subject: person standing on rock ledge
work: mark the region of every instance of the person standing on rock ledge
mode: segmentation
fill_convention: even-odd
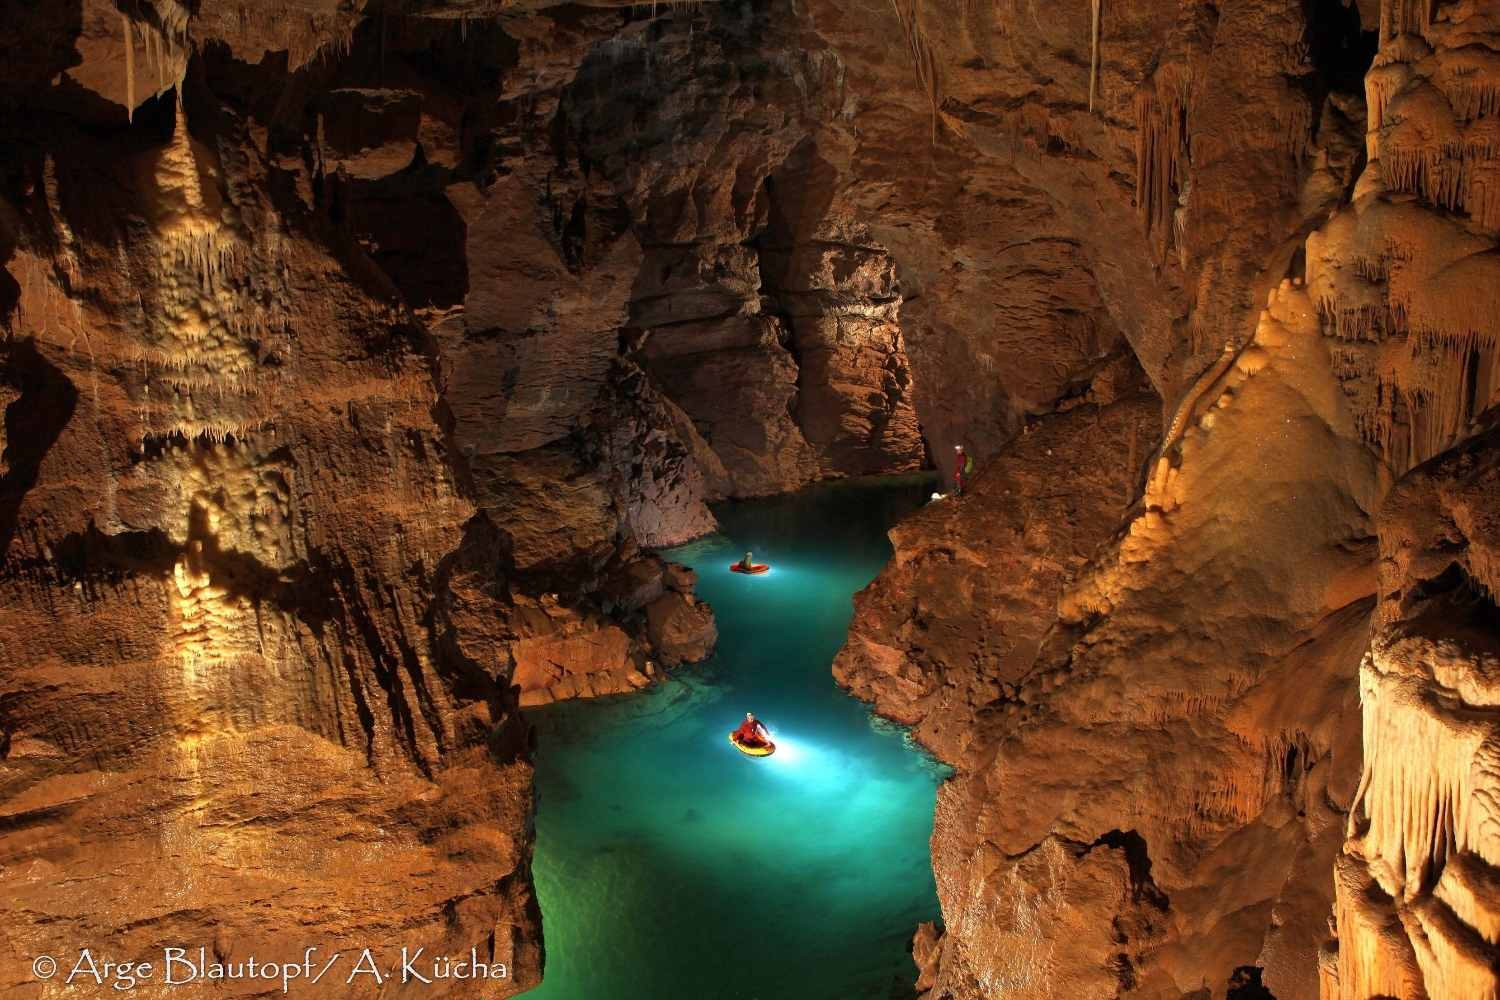
[[[954,493],[955,498],[963,497],[964,477],[972,472],[974,465],[972,458],[967,455],[962,445],[958,443],[955,447],[956,455],[956,464],[953,476],[955,488]]]

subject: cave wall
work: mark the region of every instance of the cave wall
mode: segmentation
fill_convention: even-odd
[[[1492,413],[1493,220],[1488,216],[1490,12],[1484,5],[1411,7],[1390,3],[1340,13],[1311,4],[1304,11],[1301,94],[1244,76],[1280,45],[1267,9],[1184,12],[1149,83],[1138,90],[1136,209],[1150,244],[1185,273],[1212,238],[1221,250],[1175,322],[1180,375],[1152,367],[1153,349],[1121,321],[1136,357],[1169,404],[1145,449],[1134,447],[1137,416],[1090,385],[987,461],[962,503],[937,502],[892,533],[898,557],[863,595],[835,676],[960,769],[941,793],[932,848],[946,926],[919,929],[914,948],[931,996],[1468,997],[1495,993],[1488,680],[1496,624],[1488,565]],[[1211,206],[1250,205],[1280,188],[1285,228],[1225,233]],[[1246,156],[1257,116],[1271,109],[1287,143]],[[1034,154],[1074,157],[1071,134],[1055,127]],[[1106,11],[1094,106],[1110,94]],[[1211,129],[1247,95],[1229,148]],[[1259,45],[1236,34],[1237,18],[1261,19]],[[1179,123],[1163,152],[1158,112]],[[1235,174],[1271,183],[1235,195]],[[934,111],[956,117],[958,101],[943,99]],[[1214,57],[1243,74],[1230,85]]]
[[[753,45],[769,19],[757,8],[669,22],[615,10],[425,8],[93,2],[32,4],[0,15],[7,62],[0,220],[4,362],[3,743],[6,817],[3,982],[30,983],[28,957],[89,941],[112,954],[199,942],[224,963],[317,940],[329,953],[369,942],[480,951],[507,979],[453,988],[507,996],[536,984],[544,967],[540,918],[530,885],[530,744],[520,706],[636,690],[710,654],[717,634],[690,572],[649,552],[713,530],[706,499],[781,491],[821,477],[910,469],[922,463],[892,261],[867,235],[830,220],[834,179],[808,203],[772,194],[771,172],[803,169],[810,117],[779,112],[797,77]],[[703,101],[699,146],[674,152],[682,104]],[[781,92],[746,99],[745,78],[773,77]],[[744,117],[781,118],[783,135],[761,135]],[[604,98],[620,92],[641,108],[639,122]],[[725,176],[741,176],[743,191],[718,201]],[[631,188],[642,163],[660,171]]]
[[[476,518],[457,481],[434,387],[432,342],[378,271],[339,259],[339,238],[286,210],[249,125],[229,113],[189,112],[169,94],[140,107],[129,130],[93,130],[45,115],[14,117],[5,162],[6,199],[14,224],[6,256],[15,296],[8,316],[4,571],[6,983],[30,982],[28,955],[71,952],[82,940],[119,955],[191,941],[232,962],[265,948],[289,954],[314,937],[331,951],[375,932],[482,948],[520,990],[540,976],[539,915],[530,889],[526,736],[500,665],[444,655],[435,611]]]
[[[529,885],[529,749],[521,705],[636,690],[710,654],[716,631],[689,573],[650,552],[713,530],[710,500],[779,493],[821,478],[945,465],[959,442],[982,461],[965,499],[937,501],[893,531],[897,559],[863,595],[835,676],[958,769],[940,795],[932,848],[945,926],[920,929],[913,947],[929,997],[1467,997],[1493,990],[1487,709],[1492,583],[1488,408],[1494,396],[1493,24],[1490,4],[924,2],[920,0],[757,0],[655,9],[431,0],[375,4],[35,0],[0,11],[0,322],[4,322],[0,716],[5,768],[4,981],[23,982],[22,957],[84,936],[136,951],[209,927],[226,957],[314,928],[335,943],[374,933],[483,949],[524,989],[542,973],[541,926]],[[66,888],[108,867],[106,902]]]

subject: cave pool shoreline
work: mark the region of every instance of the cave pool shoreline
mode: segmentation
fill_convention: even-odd
[[[907,1000],[916,994],[909,942],[918,922],[940,919],[928,847],[937,787],[949,772],[905,733],[836,686],[830,668],[853,615],[852,595],[870,582],[893,555],[886,531],[929,498],[935,479],[927,473],[821,483],[785,496],[718,505],[719,532],[661,554],[698,572],[698,593],[714,607],[720,634],[715,654],[702,665],[674,670],[665,682],[637,694],[563,703],[527,713],[538,726],[535,880],[543,914],[547,961],[543,984],[524,995],[531,1000]],[[779,750],[770,758],[752,759],[733,749],[726,737],[748,710],[767,721]],[[748,549],[773,566],[769,575],[749,577],[728,570]]]

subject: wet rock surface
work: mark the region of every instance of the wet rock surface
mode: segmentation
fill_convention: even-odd
[[[1474,997],[1494,993],[1497,833],[1489,821],[1494,545],[1496,25],[1493,4],[1176,3],[995,5],[762,0],[654,10],[428,0],[383,4],[37,0],[0,10],[0,403],[5,410],[0,468],[0,852],[0,984],[27,989],[26,957],[87,939],[130,954],[206,935],[222,957],[369,938],[481,952],[509,969],[500,996],[534,985],[543,970],[540,923],[529,880],[530,745],[522,708],[570,697],[627,694],[711,653],[716,631],[690,572],[651,553],[714,530],[709,501],[782,492],[818,479],[946,465],[960,442],[981,462],[962,500],[938,499],[892,532],[897,559],[862,596],[835,676],[958,769],[940,797],[932,846],[945,924],[918,929],[912,952],[928,997]]]

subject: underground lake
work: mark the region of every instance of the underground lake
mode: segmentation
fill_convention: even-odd
[[[699,592],[715,609],[720,634],[716,652],[703,664],[674,671],[666,682],[638,694],[554,705],[531,713],[539,729],[535,871],[546,942],[545,979],[527,1000],[824,1000],[913,997],[916,971],[907,947],[917,925],[940,916],[928,851],[936,789],[948,772],[907,737],[836,686],[829,670],[852,618],[852,596],[872,580],[893,553],[885,532],[931,495],[932,477],[903,475],[818,485],[778,498],[717,506],[719,533],[662,554],[697,571]],[[767,724],[778,747],[774,755],[756,760],[737,751],[726,738],[750,710]],[[773,569],[753,578],[728,571],[748,549]]]

